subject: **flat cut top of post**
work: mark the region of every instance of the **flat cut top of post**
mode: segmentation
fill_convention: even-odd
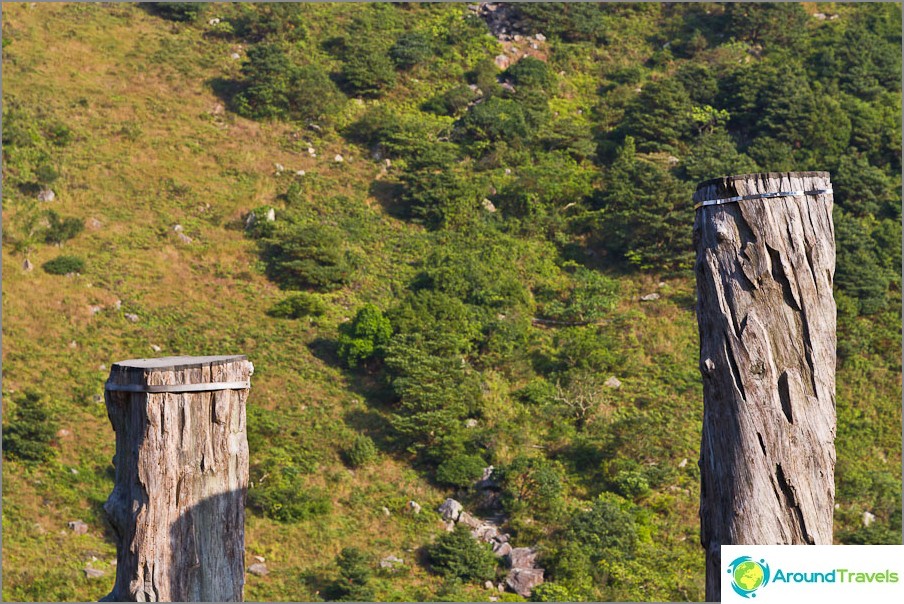
[[[719,177],[704,181],[697,185],[698,190],[702,188],[723,183],[727,185],[736,181],[744,181],[774,179],[778,179],[791,177],[802,178],[806,177],[821,178],[830,178],[830,174],[825,171],[802,171],[798,172],[762,172]]]
[[[111,369],[127,370],[132,369],[172,370],[176,371],[186,369],[202,367],[208,365],[247,360],[246,355],[219,355],[215,356],[177,356],[154,358],[135,359],[120,361],[113,364]]]

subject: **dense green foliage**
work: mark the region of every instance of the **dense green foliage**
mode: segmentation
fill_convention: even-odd
[[[42,267],[47,273],[55,275],[65,275],[73,273],[80,273],[84,271],[86,264],[84,259],[77,256],[67,255],[63,255],[55,258],[44,263]]]
[[[15,399],[15,407],[3,428],[3,452],[5,457],[31,463],[47,462],[54,454],[52,443],[56,430],[56,423],[50,410],[40,393],[30,390]]]
[[[14,398],[29,384],[54,401],[80,438],[58,437],[50,463],[30,464],[4,450],[4,598],[12,600],[96,599],[105,593],[81,571],[90,550],[111,558],[112,545],[101,537],[112,441],[98,395],[110,361],[149,355],[243,352],[257,368],[247,410],[250,471],[247,550],[268,559],[269,577],[249,576],[245,596],[259,600],[484,600],[483,580],[499,580],[496,558],[463,529],[445,534],[434,509],[453,496],[473,515],[499,514],[515,547],[537,546],[547,581],[531,597],[539,601],[701,601],[704,558],[698,535],[699,439],[702,402],[691,261],[692,192],[696,183],[719,175],[782,170],[828,170],[834,182],[838,318],[837,543],[900,543],[901,111],[900,4],[523,3],[499,9],[511,22],[502,39],[465,3],[238,3],[177,9],[90,3],[4,5],[3,210],[4,278],[4,396],[13,398],[3,446],[23,409]],[[56,530],[78,516],[91,523],[91,534],[60,541]],[[72,280],[20,269],[24,257],[62,273],[83,273]],[[82,57],[93,57],[77,79],[65,70],[69,56]],[[473,486],[491,464],[493,493]],[[406,559],[394,568],[373,568],[390,553]],[[90,263],[56,259],[58,245]],[[43,429],[28,442],[50,444],[53,432]],[[190,245],[172,235],[176,222],[193,238]],[[52,185],[56,202],[38,202]]]

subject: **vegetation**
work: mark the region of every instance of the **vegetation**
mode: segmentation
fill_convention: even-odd
[[[246,353],[256,368],[246,416],[251,460],[245,549],[268,560],[269,576],[248,576],[247,600],[486,600],[483,581],[497,578],[497,559],[465,531],[445,533],[434,509],[452,495],[472,513],[502,513],[514,546],[538,546],[547,581],[531,597],[541,601],[701,601],[704,557],[698,541],[699,439],[702,404],[691,260],[692,191],[699,181],[734,172],[827,169],[833,178],[837,255],[835,294],[838,310],[836,542],[900,543],[901,515],[901,6],[893,3],[714,4],[520,3],[510,8],[519,39],[501,39],[465,3],[241,3],[223,4],[11,3],[3,9],[3,376],[4,416],[3,597],[8,600],[98,600],[109,585],[83,578],[86,559],[112,577],[115,548],[103,522],[114,442],[101,397],[111,362],[150,355]],[[497,508],[472,486],[490,464],[500,491]],[[89,534],[59,536],[76,517],[89,524]],[[397,570],[374,568],[388,554],[406,558]]]

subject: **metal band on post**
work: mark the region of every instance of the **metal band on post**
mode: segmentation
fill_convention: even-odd
[[[705,200],[695,204],[694,209],[696,210],[702,207],[732,203],[743,201],[781,197],[808,196],[813,196],[833,194],[833,189],[817,189],[819,190],[801,191],[789,191],[740,196],[718,199]]]
[[[142,393],[173,393],[198,392],[228,390],[238,390],[250,388],[250,380],[245,381],[240,381],[209,383],[191,384],[154,385],[132,384],[117,384],[109,382],[105,382],[105,390],[110,391],[116,391]]]

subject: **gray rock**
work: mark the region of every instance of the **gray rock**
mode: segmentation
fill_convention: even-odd
[[[314,123],[310,123],[312,124],[308,124],[308,128],[316,132],[322,132],[322,129],[318,124]]]
[[[380,568],[387,569],[393,569],[396,567],[404,564],[403,560],[393,555],[382,558],[379,564]]]
[[[344,160],[343,156],[340,154],[336,154],[334,158],[334,161],[337,163],[342,163]]]
[[[512,549],[507,559],[509,566],[514,569],[522,568],[525,569],[529,569],[534,567],[534,563],[537,556],[537,552],[534,548],[526,547],[520,547]]]
[[[813,13],[812,17],[818,20],[826,20],[827,16],[826,14],[822,13]]]
[[[462,505],[457,501],[448,497],[439,507],[438,510],[444,520],[451,521],[458,521],[463,510]]]
[[[85,574],[86,578],[90,579],[94,579],[101,578],[105,576],[105,572],[101,570],[97,569],[89,568],[84,568],[83,571]]]
[[[868,511],[864,511],[862,517],[862,522],[864,527],[870,526],[876,519],[875,515]]]
[[[534,36],[537,41],[542,42],[546,41],[546,39],[547,39],[545,35],[541,33],[538,33]]]
[[[408,508],[411,512],[415,514],[419,514],[421,511],[421,506],[416,502],[412,500],[407,503]]]
[[[131,313],[125,313],[124,316],[129,322],[134,323],[138,323],[139,319],[138,315]]]
[[[86,220],[86,227],[91,230],[99,230],[104,225],[100,221],[93,217]]]
[[[261,563],[265,562],[265,558],[262,556],[257,556],[258,555],[254,556],[254,558],[257,562],[261,562]]]
[[[498,527],[488,524],[480,524],[478,527],[471,531],[472,536],[479,540],[487,543],[492,542],[498,533]]]
[[[523,40],[523,36],[519,35],[520,34],[515,34],[513,37],[513,41],[519,42]]]
[[[266,215],[266,221],[271,222],[275,221],[275,209],[273,208],[269,208]]]
[[[153,344],[151,344],[150,347],[154,352],[159,352],[162,350],[160,346]]]
[[[220,23],[220,19],[218,18],[211,18],[208,22],[209,25],[214,26],[219,24]]]
[[[241,58],[241,56],[239,53],[235,53],[235,52],[230,55],[231,59],[236,60],[237,60]]]
[[[462,512],[459,517],[458,522],[467,526],[472,529],[476,529],[483,524],[479,519],[475,518],[466,512]]]
[[[285,170],[284,166],[280,163],[275,163],[274,166],[276,173],[280,173],[284,171]]]
[[[68,526],[75,534],[80,535],[88,533],[88,525],[81,520],[77,520],[68,522]]]
[[[484,585],[485,589],[490,590],[495,590],[495,586],[492,581],[487,580]]]
[[[505,69],[509,66],[511,61],[507,56],[501,54],[494,57],[494,61],[496,65],[499,69]]]
[[[510,82],[506,81],[502,82],[500,86],[506,91],[514,93],[516,89]]]
[[[264,563],[256,563],[247,568],[248,572],[257,576],[266,576],[270,573],[267,567]]]
[[[381,509],[383,515],[388,517],[391,515],[390,511],[387,507],[383,506]]]
[[[114,307],[117,311],[118,310],[120,309],[122,304],[121,300],[117,299],[114,303]]]
[[[190,237],[181,232],[179,232],[178,234],[177,232],[177,237],[181,243],[185,244],[189,244],[194,240]]]
[[[513,568],[507,576],[505,581],[506,585],[516,593],[524,597],[529,597],[533,588],[544,582],[544,569],[539,569]]]
[[[104,307],[100,305],[93,305],[89,306],[89,311],[90,311],[92,315],[95,315],[103,311]]]
[[[497,556],[501,557],[505,557],[509,555],[513,549],[511,545],[507,543],[495,543],[493,547],[493,553]]]
[[[37,197],[38,201],[43,202],[53,202],[56,196],[53,190],[48,188],[44,188],[38,193]]]
[[[482,201],[482,205],[484,209],[491,213],[496,213],[496,208],[490,199],[484,198]]]
[[[642,301],[654,301],[659,299],[660,295],[659,294],[654,292],[654,293],[647,294],[640,297],[641,302]]]
[[[184,231],[184,229],[181,224],[177,224],[173,226],[173,231],[178,233]]]
[[[455,522],[454,522],[450,520],[444,523],[444,529],[448,532],[453,532],[455,528]]]
[[[687,466],[688,462],[688,458],[684,458],[678,465],[679,468],[683,468]]]
[[[23,263],[23,270],[27,271],[31,271],[34,267],[30,260],[26,258]]]
[[[610,388],[616,389],[620,389],[622,385],[621,381],[617,377],[612,376],[605,381],[604,385]]]
[[[500,533],[493,539],[498,543],[507,543],[509,540],[509,535],[506,533]]]

